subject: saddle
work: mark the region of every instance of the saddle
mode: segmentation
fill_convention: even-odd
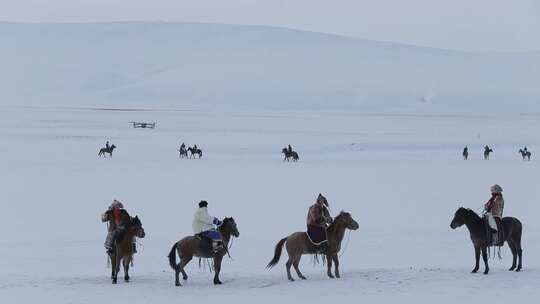
[[[486,215],[483,219],[485,223],[487,240],[488,246],[497,246],[499,247],[504,245],[505,235],[504,228],[502,223],[502,219],[498,217],[494,217],[497,226],[497,230],[496,232],[490,227],[489,223],[489,219]]]

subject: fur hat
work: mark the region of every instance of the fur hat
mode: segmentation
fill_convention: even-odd
[[[329,205],[327,199],[323,195],[319,193],[318,198],[317,196],[317,201],[315,202],[325,205],[327,208]]]
[[[496,184],[490,187],[491,194],[492,193],[502,193],[503,191],[502,187],[500,185]]]
[[[114,199],[112,203],[109,208],[109,209],[113,209],[117,208],[120,209],[124,209],[124,208],[123,204],[119,201],[115,199]]]
[[[198,205],[199,207],[200,208],[205,207],[209,206],[208,205],[207,201],[203,200],[201,201],[200,201]]]

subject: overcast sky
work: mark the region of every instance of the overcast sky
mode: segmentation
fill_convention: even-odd
[[[35,22],[57,22],[152,21],[208,22],[244,24],[269,25],[347,35],[356,37],[462,50],[486,50],[507,51],[540,50],[540,0],[273,0],[0,0],[0,21]]]

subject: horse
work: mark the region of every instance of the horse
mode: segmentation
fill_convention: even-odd
[[[284,155],[284,161],[290,161],[291,157],[292,159],[295,162],[299,160],[299,156],[297,152],[293,151],[289,151],[287,148],[283,148],[282,151],[282,152]]]
[[[194,157],[195,154],[198,154],[198,158],[201,158],[202,156],[202,150],[198,148],[189,147],[187,150],[189,151],[191,155],[190,157]]]
[[[461,207],[456,212],[453,219],[450,224],[451,229],[455,229],[463,225],[467,227],[470,233],[471,240],[474,246],[476,263],[472,273],[478,273],[479,267],[480,254],[481,252],[485,267],[484,273],[486,276],[489,272],[488,257],[488,246],[490,246],[488,233],[491,233],[491,229],[486,221],[470,209],[468,209]],[[517,219],[513,217],[504,217],[502,220],[502,224],[504,235],[501,245],[507,242],[511,250],[513,257],[513,262],[509,271],[514,271],[519,272],[522,268],[522,249],[521,245],[522,227],[522,223]],[[519,263],[516,265],[517,260],[519,257]]]
[[[110,148],[105,147],[99,150],[98,156],[102,156],[104,157],[106,156],[105,153],[109,153],[110,157],[112,157],[112,153],[116,147],[114,144],[109,147]]]
[[[520,149],[519,152],[521,155],[524,161],[525,159],[526,161],[526,157],[528,161],[530,161],[531,155],[532,153],[530,151],[522,149]]]
[[[223,243],[223,248],[214,253],[210,242],[197,236],[188,236],[173,244],[168,256],[170,266],[175,272],[175,286],[182,286],[179,279],[179,274],[182,273],[183,279],[187,281],[188,277],[185,271],[185,267],[194,257],[205,258],[212,258],[215,273],[213,283],[216,285],[222,284],[219,278],[222,260],[226,253],[228,254],[229,244],[231,240],[231,237],[239,237],[240,234],[235,221],[232,217],[223,218],[222,225],[217,228],[222,237]],[[180,261],[178,264],[176,261],[176,254],[178,254]]]
[[[177,151],[179,151],[179,158],[189,157],[188,156],[188,154],[186,149],[185,148],[181,148]]]
[[[491,153],[494,151],[490,148],[486,148],[485,150],[484,148],[484,160],[489,160],[490,156],[490,152]]]
[[[307,254],[315,254],[319,253],[317,246],[313,245],[305,232],[295,232],[279,241],[276,245],[273,259],[268,263],[267,268],[273,268],[279,261],[284,244],[286,244],[286,249],[289,257],[286,266],[287,277],[289,281],[294,281],[290,269],[293,266],[299,278],[305,281],[306,277],[299,271],[299,265],[302,255]],[[329,278],[335,278],[331,271],[333,261],[335,265],[335,277],[340,278],[338,253],[341,249],[341,244],[345,234],[345,229],[353,230],[357,230],[360,226],[352,217],[350,213],[342,211],[334,220],[327,230],[327,246],[325,252],[327,263],[327,274]]]
[[[133,243],[133,237],[144,238],[145,236],[145,232],[141,222],[137,215],[129,221],[131,222],[127,226],[124,233],[119,242],[116,242],[113,247],[113,252],[109,256],[111,263],[112,272],[111,275],[112,283],[115,284],[117,283],[117,277],[120,270],[120,263],[124,264],[123,265],[124,271],[124,278],[125,282],[129,282],[130,279],[129,274],[129,265],[132,261],[134,252]]]

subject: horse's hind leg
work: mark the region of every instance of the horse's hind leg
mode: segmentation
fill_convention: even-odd
[[[293,276],[292,278],[291,272],[290,270],[293,263],[293,259],[290,255],[289,258],[287,262],[286,263],[286,267],[287,277],[289,281],[294,281]]]
[[[293,261],[293,265],[296,272],[299,278],[303,280],[306,280],[306,278],[301,272],[299,268],[299,264],[301,259],[301,255]]]
[[[179,271],[182,273],[183,279],[183,280],[187,280],[188,278],[187,273],[186,275],[185,269],[184,269],[187,264],[192,260],[193,256],[189,256],[187,257],[182,257],[180,262],[178,266]]]
[[[508,244],[511,250],[513,258],[512,267],[508,270],[511,271],[515,270],[517,262],[517,252],[514,242],[510,240],[508,240]]]
[[[521,271],[522,267],[522,250],[523,252],[521,245],[521,240],[519,239],[516,243],[516,248],[518,259],[518,265],[515,271],[517,272]],[[521,235],[518,237],[521,238]]]

